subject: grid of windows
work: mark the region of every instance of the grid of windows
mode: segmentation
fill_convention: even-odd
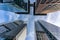
[[[14,0],[15,3],[22,8],[25,8],[23,9],[27,10],[27,6],[28,4],[23,1],[25,0]]]
[[[43,0],[41,2],[41,4],[43,4],[47,1],[45,0],[43,2]]]
[[[3,33],[10,31],[9,30],[3,26],[1,26],[0,29],[0,34]]]
[[[12,12],[20,14],[29,14],[30,10],[30,8],[28,4],[30,4],[30,1],[28,0],[0,0],[0,10],[2,10]]]
[[[14,1],[15,0],[3,0],[3,3],[10,3]]]
[[[46,34],[47,33],[42,32],[38,32],[36,33],[37,37],[37,40],[49,40],[49,39]]]
[[[60,1],[60,0],[36,0],[38,4],[40,1],[40,4],[49,3],[55,3],[55,2],[59,3]]]

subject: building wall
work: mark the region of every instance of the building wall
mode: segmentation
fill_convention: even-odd
[[[37,40],[49,40],[48,36],[45,34],[47,33],[37,32]]]
[[[0,0],[0,2],[3,2],[3,0]]]
[[[26,36],[26,28],[27,27],[23,28],[23,30],[16,36],[16,40],[25,40]]]
[[[3,2],[8,2],[13,1],[15,0],[3,0]]]

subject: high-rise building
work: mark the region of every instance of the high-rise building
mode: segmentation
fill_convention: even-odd
[[[35,24],[36,33],[37,39],[38,40],[60,40],[60,28],[57,26],[49,23],[45,21],[39,20],[41,21],[37,21]]]
[[[26,23],[22,22],[24,21],[18,20],[20,21],[15,21],[13,22],[0,25],[0,37],[5,39],[6,40],[14,40],[18,39],[19,40],[20,39],[25,39],[26,35]],[[22,37],[23,37],[24,38],[22,38]]]
[[[56,11],[60,10],[60,9],[59,5],[60,6],[59,2],[60,4],[60,0],[36,0],[35,5],[35,9],[36,7],[35,12],[37,14],[45,14]]]
[[[3,10],[12,12],[21,13],[19,12],[24,13],[28,12],[28,4],[28,0],[26,0],[27,2],[26,2],[23,0],[1,0],[0,2],[3,2],[1,3],[0,4],[0,10]],[[3,5],[3,6],[2,7],[2,5]]]
[[[14,0],[15,3],[22,8],[25,8],[23,9],[27,10],[27,7],[28,3],[25,3],[24,0]]]
[[[42,27],[41,28],[41,24],[40,26],[38,22],[35,22],[35,24],[36,34],[37,40],[49,40],[49,39],[46,33]]]
[[[15,0],[1,0],[3,4],[4,3],[10,3],[14,1]]]

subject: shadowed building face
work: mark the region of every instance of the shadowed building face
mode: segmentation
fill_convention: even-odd
[[[27,10],[27,3],[24,2],[24,0],[14,0],[16,4],[22,8],[25,8],[23,9]],[[29,0],[27,0],[27,1],[28,1]]]
[[[60,0],[36,0],[35,7],[35,14],[46,14],[52,12],[54,12],[60,10],[60,6],[59,8],[60,4]]]
[[[35,22],[35,26],[36,32],[37,40],[49,40],[49,38],[46,33],[45,31],[41,26],[41,24],[40,26],[38,22]]]
[[[3,2],[13,2],[15,0],[3,0]]]
[[[4,0],[0,0],[0,3],[4,2],[2,1]]]
[[[60,27],[57,26],[48,22],[41,20],[40,21],[36,21],[35,24],[35,26],[37,37],[38,40],[60,40]]]
[[[26,32],[26,31],[24,31],[26,27],[26,23],[24,23],[24,21],[21,20],[15,21],[10,23],[2,24],[2,25],[0,25],[0,36],[1,38],[5,38],[6,40],[13,40],[15,38],[16,39],[16,36],[17,36],[18,40],[20,39],[22,39],[21,37],[23,37],[24,36],[24,38],[23,39],[25,39],[26,33],[23,35],[23,33],[22,33],[23,31]],[[18,33],[20,33],[18,34]],[[20,37],[20,36],[22,36]],[[22,35],[21,34],[22,34]],[[18,37],[19,37],[19,38]],[[1,40],[1,39],[0,40]]]
[[[18,13],[28,13],[28,0],[24,1],[25,0],[1,0],[0,6],[0,10],[8,11]]]

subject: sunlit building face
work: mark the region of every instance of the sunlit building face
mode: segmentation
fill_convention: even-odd
[[[60,6],[59,8],[60,4],[60,0],[36,0],[35,7],[35,14],[46,14],[52,12],[54,12],[60,10]]]

